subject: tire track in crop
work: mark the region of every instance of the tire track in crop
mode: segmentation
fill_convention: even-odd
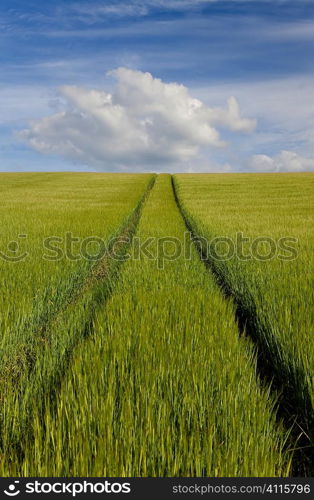
[[[237,297],[212,259],[208,258],[207,250],[202,247],[202,240],[192,226],[178,198],[174,179],[172,175],[172,186],[175,199],[179,210],[196,248],[201,260],[211,273],[226,299],[231,299],[235,305],[235,313],[240,335],[246,335],[252,339],[257,351],[257,366],[258,376],[262,384],[269,386],[277,399],[277,418],[281,419],[291,435],[287,444],[290,450],[294,450],[292,470],[294,476],[312,476],[314,472],[314,439],[312,435],[314,424],[313,408],[310,395],[306,385],[302,387],[302,397],[305,404],[300,408],[297,391],[297,387],[284,383],[283,378],[275,368],[275,357],[280,358],[280,347],[273,338],[273,345],[269,345],[272,335],[270,326],[261,323],[256,313],[253,300],[248,304],[243,302],[241,298]],[[294,378],[301,380],[297,373]]]
[[[102,306],[111,295],[119,278],[120,270],[137,229],[141,216],[143,208],[155,184],[156,176],[154,176],[149,183],[140,201],[127,220],[102,259],[92,269],[88,277],[74,292],[61,311],[38,331],[36,340],[27,354],[29,358],[28,370],[21,371],[13,380],[8,379],[0,385],[3,389],[0,399],[0,421],[1,425],[0,446],[0,454],[14,456],[16,461],[23,452],[23,437],[31,431],[31,424],[33,409],[39,410],[43,416],[44,406],[44,401],[48,399],[52,405],[64,374],[71,359],[72,353],[78,343],[85,337],[91,334],[93,321],[98,308]]]
[[[25,346],[25,353],[22,348],[17,355],[17,361],[16,366],[12,357],[5,363],[1,366],[0,383],[0,394],[2,383],[6,383],[10,380],[15,383],[18,383],[23,371],[30,372],[36,360],[34,358],[34,352],[39,345],[44,345],[49,341],[48,337],[49,328],[68,310],[69,306],[76,304],[82,294],[86,292],[99,281],[107,279],[112,281],[115,261],[112,257],[113,252],[117,254],[122,251],[126,245],[124,245],[136,229],[143,205],[156,179],[152,178],[139,202],[123,224],[116,236],[110,240],[108,248],[104,250],[103,256],[99,258],[83,280],[78,279],[74,280],[72,285],[65,295],[61,297],[60,303],[50,316],[39,317],[34,327],[28,323],[23,326],[22,337],[24,330],[32,332],[32,338],[35,342],[30,346]],[[18,361],[25,357],[23,362]]]

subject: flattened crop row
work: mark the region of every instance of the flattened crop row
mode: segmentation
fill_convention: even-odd
[[[21,369],[18,377],[5,377],[5,371],[2,369],[1,400],[1,445],[2,475],[12,474],[11,462],[19,461],[25,452],[23,445],[24,439],[32,439],[32,423],[35,412],[37,416],[43,414],[45,403],[51,405],[66,367],[70,360],[72,352],[78,342],[91,333],[91,326],[97,310],[110,296],[117,280],[121,263],[134,234],[140,217],[143,206],[155,181],[155,177],[151,176],[145,190],[138,201],[135,208],[124,221],[114,240],[114,258],[111,257],[113,249],[109,247],[104,257],[92,268],[90,272],[75,290],[71,298],[65,302],[57,315],[44,325],[43,329],[33,331],[31,337],[26,345],[27,352],[30,362]],[[18,350],[13,357],[7,358],[13,362],[18,359]]]
[[[297,475],[313,475],[314,453],[314,384],[314,353],[313,330],[314,321],[313,262],[313,239],[311,235],[313,220],[313,188],[314,176],[310,174],[294,174],[285,176],[277,175],[230,175],[226,176],[206,175],[174,175],[175,189],[183,215],[199,247],[201,253],[208,263],[222,289],[235,303],[239,322],[259,348],[259,370],[261,375],[272,382],[272,386],[280,395],[280,415],[285,419],[287,427],[292,427],[290,446],[298,449],[292,472]],[[295,259],[285,261],[277,258],[242,260],[236,255],[228,259],[218,259],[212,254],[208,255],[209,242],[219,235],[236,241],[236,233],[244,230],[248,240],[241,254],[250,255],[249,240],[266,235],[275,242],[282,237],[294,237],[297,244],[297,254]]]

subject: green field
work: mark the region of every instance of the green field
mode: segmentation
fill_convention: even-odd
[[[2,476],[280,476],[310,474],[313,449],[314,355],[313,326],[313,210],[314,174],[229,175],[63,174],[1,174],[1,268],[0,447],[0,471]],[[239,232],[247,239],[239,249]]]
[[[218,280],[237,305],[240,314],[244,316],[247,328],[260,349],[263,367],[273,379],[273,384],[282,394],[285,417],[298,427],[297,433],[306,434],[305,445],[310,447],[314,442],[314,380],[313,376],[314,362],[314,286],[314,241],[313,230],[314,208],[313,200],[314,188],[314,176],[310,174],[266,175],[191,176],[179,175],[175,177],[176,190],[181,208],[192,232],[208,241],[222,235],[236,241],[237,233],[242,231],[248,240],[243,243],[242,255],[253,257],[242,260],[237,253],[224,260],[211,258],[211,267]],[[286,237],[295,239],[288,244],[294,248],[294,253],[280,250],[280,239]],[[254,249],[254,242],[266,237],[267,241],[260,241]]]

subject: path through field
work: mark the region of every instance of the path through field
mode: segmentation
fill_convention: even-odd
[[[0,473],[5,476],[284,476],[293,473],[310,474],[312,448],[311,425],[313,414],[311,384],[306,374],[311,372],[310,357],[298,358],[299,365],[292,364],[288,346],[280,334],[283,324],[267,326],[260,311],[255,289],[251,287],[246,273],[242,269],[243,289],[236,288],[241,281],[238,268],[206,258],[203,263],[204,250],[199,242],[209,241],[214,218],[206,219],[205,215],[211,211],[210,198],[203,197],[212,191],[199,191],[192,178],[166,175],[134,176],[129,181],[134,194],[127,207],[127,214],[115,221],[115,237],[104,257],[89,268],[62,298],[57,308],[43,318],[16,330],[17,345],[8,352],[5,342],[2,346],[5,357],[2,373]],[[95,212],[107,209],[101,198]],[[301,454],[291,452],[293,447],[303,447]],[[186,248],[188,241],[189,254],[176,250]],[[21,364],[18,358],[18,352],[24,352]],[[249,295],[240,294],[241,290],[249,290]]]

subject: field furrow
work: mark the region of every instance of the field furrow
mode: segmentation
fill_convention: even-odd
[[[0,324],[0,368],[1,378],[5,381],[10,378],[14,379],[29,361],[28,353],[37,332],[41,332],[49,322],[73,297],[89,278],[105,245],[116,236],[139,201],[151,176],[133,176],[91,175],[48,174],[47,180],[43,174],[22,175],[5,174],[1,182],[2,195],[0,207],[1,223],[1,243],[0,268],[1,275],[0,290],[1,309]],[[18,360],[14,363],[14,353],[18,353]],[[19,242],[19,235],[25,236]]]
[[[7,458],[20,453],[21,443],[24,438],[31,430],[30,422],[34,408],[40,412],[46,398],[51,401],[76,343],[89,333],[90,326],[97,309],[109,296],[118,278],[119,268],[136,229],[143,205],[154,183],[154,176],[133,176],[133,179],[125,179],[128,191],[132,184],[133,194],[123,202],[119,212],[116,199],[117,221],[119,225],[109,237],[105,217],[103,217],[103,234],[107,232],[107,243],[105,248],[98,248],[97,259],[93,259],[86,265],[89,269],[82,269],[82,263],[76,265],[82,271],[79,280],[73,280],[70,289],[63,295],[57,308],[53,308],[54,314],[47,314],[44,321],[35,321],[19,330],[14,331],[11,348],[3,341],[2,348],[4,354],[1,359],[1,454]],[[100,208],[94,212],[96,219],[106,214],[101,204],[113,203],[118,193],[115,189],[114,198],[106,197],[114,187],[109,185],[109,191],[103,193],[103,199],[99,200]],[[64,280],[73,278],[67,276],[67,256],[65,255],[62,261],[65,271]],[[25,261],[24,268],[28,271],[29,262]],[[121,185],[123,196],[123,178],[119,179]],[[95,235],[96,226],[88,236]],[[113,217],[110,221],[110,232],[112,227]],[[35,274],[35,280],[40,278]]]
[[[260,387],[256,378],[256,361],[250,342],[244,338],[239,338],[233,304],[225,298],[200,260],[192,241],[186,250],[185,224],[176,205],[170,175],[160,175],[144,208],[137,232],[119,280],[104,308],[97,308],[91,335],[80,342],[76,348],[55,400],[51,405],[48,393],[42,407],[31,407],[31,430],[20,438],[20,448],[14,457],[2,456],[1,474],[52,476],[283,476],[289,474],[290,456],[284,451],[286,435],[274,418],[274,402],[267,391]]]
[[[237,317],[241,328],[247,332],[258,347],[258,368],[261,375],[272,382],[272,388],[280,395],[279,402],[280,414],[285,420],[287,426],[292,428],[289,446],[299,449],[295,455],[294,474],[303,475],[312,473],[314,460],[314,388],[313,381],[314,369],[313,314],[314,308],[313,279],[313,238],[310,233],[313,222],[313,176],[309,174],[293,174],[288,176],[282,175],[237,176],[195,175],[175,175],[174,180],[175,191],[185,220],[194,237],[202,257],[209,265],[225,295],[231,298],[235,304]]]

